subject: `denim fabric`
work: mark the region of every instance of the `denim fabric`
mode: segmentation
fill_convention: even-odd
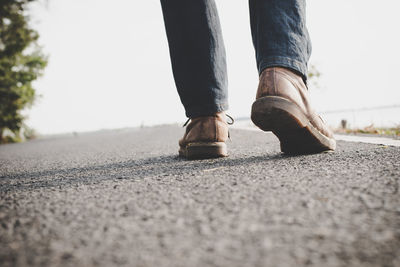
[[[274,66],[290,68],[302,75],[304,80],[306,80],[307,74],[307,65],[311,52],[311,43],[306,26],[305,0],[249,0],[250,14],[250,19],[253,43],[256,53],[257,66],[260,74],[265,68]]]
[[[161,3],[169,46],[172,66],[176,87],[186,112],[186,116],[190,118],[209,115],[228,109],[228,86],[225,49],[218,14],[214,0],[161,0]],[[307,72],[307,63],[311,53],[311,44],[305,24],[305,0],[249,0],[250,20],[253,42],[256,54],[257,67],[260,74],[267,67],[279,66],[289,68],[302,75],[305,81]]]

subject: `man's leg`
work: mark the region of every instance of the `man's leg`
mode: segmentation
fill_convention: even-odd
[[[249,0],[250,14],[253,42],[256,53],[257,65],[260,76],[260,81],[255,101],[252,107],[252,120],[261,130],[271,131],[278,137],[281,143],[281,151],[288,153],[309,153],[335,149],[336,144],[331,131],[317,114],[312,109],[309,101],[308,90],[305,84],[307,77],[307,65],[311,52],[311,44],[306,26],[305,0]]]
[[[228,137],[228,129],[224,112],[228,108],[227,75],[225,50],[216,7],[214,0],[161,0],[162,7],[168,40],[173,71],[176,86],[187,115],[192,121],[187,125],[185,135],[179,142],[179,155],[189,158],[205,158],[227,156],[227,151],[225,142]]]
[[[251,26],[253,43],[255,48],[257,64],[259,75],[265,68],[278,66],[289,68],[301,74],[305,79],[307,75],[307,66],[309,58],[311,54],[311,43],[306,26],[305,0],[249,0]]]
[[[214,0],[161,0],[162,7],[169,46],[174,77],[177,89],[185,109],[187,117],[191,118],[210,115],[226,110],[228,108],[227,75],[224,43],[223,42],[217,10]]]

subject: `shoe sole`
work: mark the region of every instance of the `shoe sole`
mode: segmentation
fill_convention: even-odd
[[[255,125],[265,131],[271,131],[277,136],[280,141],[281,147],[281,151],[288,154],[297,154],[316,153],[331,150],[335,150],[336,146],[336,141],[332,138],[327,137],[311,124],[311,123],[299,107],[293,103],[281,97],[271,96],[263,97],[255,101],[252,106],[251,118]]]
[[[228,156],[227,151],[227,147],[225,143],[223,142],[197,142],[195,143],[190,143],[185,146],[187,147],[180,147],[179,152],[179,156],[184,157],[188,159],[202,159],[215,158],[224,157]]]

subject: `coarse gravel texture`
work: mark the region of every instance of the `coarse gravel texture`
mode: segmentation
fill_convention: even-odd
[[[280,153],[278,140],[270,133],[236,130],[231,131],[232,141],[228,143],[230,157],[220,159],[189,161],[177,157],[177,141],[183,134],[184,129],[175,125],[89,133],[40,139],[25,143],[0,146],[0,266],[245,266],[400,266],[400,147],[344,142],[338,142],[337,152],[295,156],[286,156]]]

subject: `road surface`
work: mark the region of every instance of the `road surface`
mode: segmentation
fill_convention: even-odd
[[[400,147],[339,141],[337,152],[298,156],[285,156],[280,153],[277,139],[269,133],[232,129],[232,141],[228,142],[230,157],[221,159],[189,161],[177,157],[177,142],[185,130],[175,125],[134,129],[97,132],[40,139],[25,143],[0,146],[0,266],[200,266],[400,266]]]

